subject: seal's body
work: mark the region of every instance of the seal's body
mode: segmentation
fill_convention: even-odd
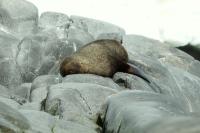
[[[127,73],[134,74],[146,80],[147,80],[139,71],[139,70],[132,66],[128,64],[128,55],[124,47],[118,42],[114,40],[104,39],[105,40],[100,40],[94,41],[86,45],[81,48],[76,52],[69,57],[66,57],[60,66],[60,73],[63,77],[70,74],[87,73],[99,75],[107,77],[111,77],[117,72],[123,72]]]

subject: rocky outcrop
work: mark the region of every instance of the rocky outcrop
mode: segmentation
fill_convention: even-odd
[[[191,56],[177,49],[159,41],[137,35],[127,35],[124,29],[109,23],[93,19],[76,16],[68,16],[62,13],[48,12],[42,13],[39,19],[37,8],[32,4],[24,0],[1,0],[0,3],[0,65],[0,113],[1,117],[0,122],[1,132],[24,133],[33,133],[37,132],[48,133],[63,133],[67,132],[72,133],[131,133],[135,132],[140,133],[160,133],[175,132],[180,133],[191,132],[200,132],[198,125],[199,120],[200,100],[200,70],[199,72],[200,63]],[[129,55],[129,63],[137,66],[150,81],[149,83],[139,77],[125,73],[118,72],[111,78],[90,74],[79,74],[69,75],[63,78],[59,74],[59,64],[65,56],[69,56],[78,49],[88,43],[97,39],[113,39],[122,42]]]

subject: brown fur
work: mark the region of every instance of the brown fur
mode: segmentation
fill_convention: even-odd
[[[76,52],[69,57],[66,57],[60,66],[60,73],[63,77],[70,74],[87,73],[99,75],[107,77],[111,77],[117,72],[125,72],[138,75],[141,77],[144,77],[137,73],[139,71],[134,71],[134,68],[127,64],[128,60],[128,55],[124,47],[118,42],[114,40],[104,39],[105,40],[100,40],[94,41],[88,44],[81,48]]]

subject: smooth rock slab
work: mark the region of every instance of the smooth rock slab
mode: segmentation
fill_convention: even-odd
[[[90,74],[75,74],[71,75],[68,75],[62,79],[62,83],[68,83],[72,82],[83,83],[87,83],[96,84],[107,87],[117,90],[122,90],[122,88],[118,86],[114,81],[113,83],[113,80],[109,78],[96,75]]]
[[[200,123],[200,118],[199,116],[193,117],[189,116],[185,117],[184,116],[180,117],[176,117],[164,118],[164,119],[152,124],[152,125],[149,126],[144,133],[175,133],[196,133],[200,132],[199,121]]]
[[[69,120],[95,129],[99,127],[95,124],[95,123],[97,119],[97,114],[99,113],[101,105],[103,104],[106,98],[107,97],[112,94],[115,94],[116,92],[115,90],[110,88],[98,85],[86,83],[61,83],[63,84],[52,85],[49,89],[48,98],[47,96],[45,107],[45,111],[53,115],[57,115],[61,118],[65,120]]]
[[[55,12],[45,12],[41,14],[39,21],[39,28],[42,30],[50,30],[56,33],[57,37],[61,39],[65,38],[67,37],[67,33],[66,30],[69,26],[71,22],[70,21],[68,16],[64,14]]]
[[[147,127],[149,126],[148,125],[153,123],[161,119],[163,119],[170,116],[174,116],[172,117],[178,116],[187,115],[187,112],[184,105],[180,104],[178,100],[171,97],[159,94],[146,92],[142,91],[122,91],[124,92],[119,93],[108,98],[107,102],[106,103],[103,108],[104,108],[104,113],[102,113],[104,117],[103,120],[103,132],[110,133],[132,133],[134,132],[139,133],[143,133],[146,126]]]
[[[19,112],[15,109],[1,102],[0,103],[0,127],[1,127],[0,131],[5,132],[21,132],[25,130],[29,129],[30,126],[28,120]]]
[[[34,78],[35,78],[40,75],[44,75],[49,73],[56,63],[62,60],[64,56],[70,55],[73,51],[73,46],[68,45],[68,43],[60,40],[52,34],[51,33],[43,32],[38,33],[38,34],[24,38],[21,42],[18,47],[18,52],[16,60],[18,65],[20,69],[21,74],[24,81],[25,82],[32,82]]]
[[[124,29],[121,28],[112,24],[105,22],[93,19],[81,17],[79,16],[71,16],[70,19],[72,20],[72,24],[70,25],[72,25],[79,28],[84,30],[89,33],[96,39],[100,34],[105,33],[118,33],[122,35],[126,34],[125,33]]]
[[[31,3],[25,0],[1,0],[0,3],[0,24],[2,25],[4,29],[11,32],[21,38],[24,36],[33,32],[36,31],[38,18],[38,11],[36,7]]]

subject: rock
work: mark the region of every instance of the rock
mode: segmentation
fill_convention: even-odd
[[[122,41],[123,35],[119,33],[103,33],[99,35],[96,39],[111,39],[116,40],[121,43]]]
[[[105,116],[103,123],[103,128],[104,126],[103,132],[110,133],[110,132],[115,133],[131,133],[135,132],[140,133],[144,133],[146,127],[153,123],[170,116],[174,117],[179,116],[187,115],[187,112],[184,105],[179,103],[178,99],[175,99],[169,96],[153,93],[141,91],[124,91],[120,93],[119,93],[108,98],[106,103],[103,108],[105,112],[102,112],[102,115]]]
[[[101,132],[97,131],[91,129],[86,126],[84,126],[80,124],[73,122],[69,121],[59,120],[58,122],[57,120],[55,127],[53,128],[53,132],[58,133],[67,133],[65,132],[74,133],[99,133]]]
[[[42,103],[42,101],[46,99],[48,91],[48,87],[40,87],[35,89],[31,92],[31,94],[30,101],[33,102],[37,102]]]
[[[31,127],[29,131],[27,132],[33,132],[33,133],[37,132],[46,133],[51,133],[55,125],[55,119],[49,114],[45,112],[32,110],[20,110],[20,112],[27,118],[29,122]]]
[[[5,59],[9,58],[14,59],[16,57],[17,51],[17,47],[20,41],[21,40],[19,40],[15,37],[12,35],[7,33],[0,30],[0,41],[1,45],[0,50],[0,57],[1,59]]]
[[[38,15],[38,11],[36,7],[31,3],[27,1],[23,0],[8,0],[10,1],[5,0],[1,0],[0,5],[0,14],[1,18],[0,22],[1,26],[0,27],[6,30],[7,31],[11,32],[15,35],[21,38],[22,38],[28,34],[29,34],[35,31],[37,27]]]
[[[194,46],[190,44],[187,45],[178,47],[177,48],[187,53],[192,56],[196,59],[200,61],[200,45],[195,46],[194,44]]]
[[[117,33],[122,35],[126,34],[125,33],[124,29],[121,28],[112,24],[105,22],[101,21],[88,18],[86,18],[78,16],[71,16],[72,24],[70,25],[72,25],[79,28],[84,30],[85,31],[89,33],[96,39],[100,34],[105,33]]]
[[[3,97],[0,97],[0,101],[5,104],[15,109],[19,109],[20,108],[20,104],[17,102],[11,99]]]
[[[158,120],[160,121],[154,123],[149,126],[149,128],[147,128],[145,133],[161,133],[159,132],[166,133],[195,133],[200,132],[199,124],[198,123],[200,122],[200,118],[198,117],[193,117],[189,116],[191,117],[185,116],[187,117],[181,116],[183,117],[172,117],[166,118],[162,120]]]
[[[45,87],[55,84],[56,84],[60,82],[60,80],[59,76],[55,75],[41,75],[43,76],[38,76],[33,82],[31,88],[31,93],[34,89],[38,88]]]
[[[52,85],[49,89],[48,98],[47,96],[45,107],[45,111],[53,115],[57,115],[61,118],[65,120],[69,120],[83,125],[94,129],[98,128],[98,126],[94,123],[97,119],[97,114],[99,113],[100,107],[104,102],[105,98],[112,94],[116,93],[117,92],[113,89],[106,87],[98,85],[86,83],[61,83],[63,84]]]
[[[76,47],[76,49],[78,49],[88,43],[94,41],[94,39],[92,35],[82,29],[77,28],[72,26],[70,26],[68,30],[67,28],[67,40],[68,40],[70,44],[74,44]]]
[[[75,74],[71,75],[68,75],[62,79],[62,83],[68,83],[72,82],[76,83],[74,82],[81,83],[86,83],[95,84],[111,88],[117,90],[122,90],[122,88],[118,86],[114,81],[113,83],[113,80],[109,78],[96,75],[90,74]]]
[[[71,54],[72,52],[73,46],[69,46],[67,43],[63,42],[52,35],[47,34],[47,36],[45,32],[41,32],[43,33],[39,33],[36,35],[27,37],[23,39],[18,47],[19,51],[17,55],[17,63],[19,66],[21,74],[23,78],[24,82],[32,82],[34,78],[35,78],[40,75],[44,75],[49,73],[56,63],[64,57]]]
[[[8,88],[4,87],[5,86],[0,85],[0,93],[1,91],[0,96],[5,97],[9,97],[9,92]]]
[[[25,103],[19,107],[19,109],[24,110],[32,110],[41,111],[42,109],[42,103],[38,102],[27,102]]]
[[[119,72],[117,73],[113,76],[113,80],[120,86],[125,88],[123,89],[128,89],[126,88],[133,90],[141,90],[154,92],[153,88],[151,88],[147,82],[140,78],[134,75],[132,75],[124,73]]]
[[[67,35],[66,30],[69,26],[71,22],[72,21],[70,21],[68,16],[64,14],[55,12],[45,12],[41,14],[39,21],[39,28],[41,28],[43,30],[49,30],[54,31],[57,35],[57,37],[61,39],[66,38]]]
[[[16,95],[21,97],[25,99],[29,99],[30,95],[30,92],[32,83],[24,83],[22,84],[18,87],[15,89],[13,93]]]
[[[0,103],[0,118],[1,118],[0,120],[1,132],[22,132],[30,128],[30,126],[28,120],[19,112],[15,109],[1,102]]]
[[[131,58],[130,59],[140,63],[140,64],[144,63],[147,67],[148,66],[145,60],[147,60],[159,62],[161,63],[161,67],[165,66],[163,67],[171,66],[179,68],[194,74],[194,75],[198,76],[199,74],[198,70],[196,69],[197,65],[200,67],[199,64],[195,63],[196,66],[194,70],[194,66],[192,66],[190,65],[197,61],[195,60],[194,59],[194,58],[187,54],[175,48],[171,47],[170,47],[167,45],[158,41],[147,38],[141,36],[131,35],[127,35],[123,37],[123,42],[124,46],[128,51]]]
[[[8,90],[13,90],[22,83],[22,79],[18,68],[16,63],[14,59],[6,58],[8,59],[3,58],[5,59],[0,59],[0,84],[8,88],[10,89]]]

